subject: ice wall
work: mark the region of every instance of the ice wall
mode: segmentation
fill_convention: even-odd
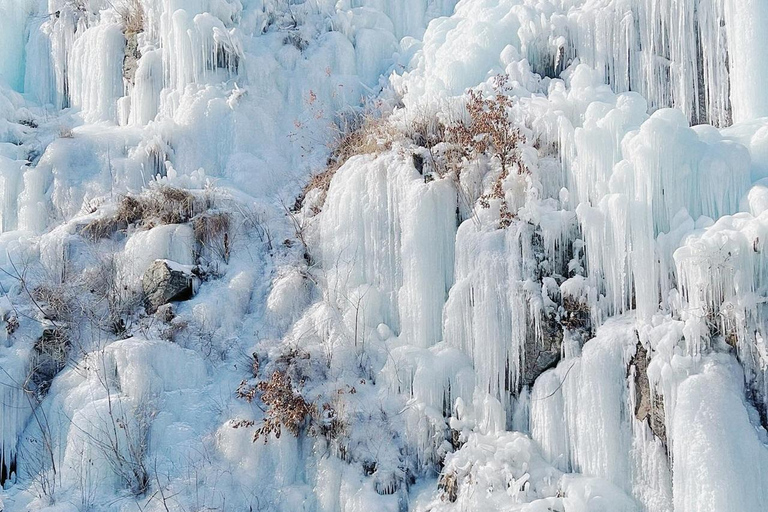
[[[375,325],[382,322],[413,345],[426,348],[442,340],[442,309],[453,280],[456,195],[449,183],[441,180],[426,184],[411,162],[390,155],[382,158],[355,157],[339,170],[328,193],[325,210],[320,219],[320,248],[323,267],[327,273],[328,287],[332,300],[341,304],[354,299],[353,291],[362,297],[367,321]]]
[[[768,51],[764,42],[768,33],[768,6],[758,0],[743,1],[727,0],[725,14],[726,25],[734,28],[729,34],[730,79],[733,91],[731,95],[735,121],[744,121],[768,115],[768,101],[762,87],[768,77],[765,70],[768,64]]]
[[[26,55],[24,50],[26,33],[26,24],[28,17],[31,13],[33,5],[33,0],[1,0],[0,5],[0,46],[3,50],[0,56],[0,76],[9,86],[18,91],[22,91],[24,87],[24,75]]]
[[[764,10],[758,1],[613,0],[252,2],[144,0],[145,24],[141,33],[129,32],[112,5],[49,2],[56,15],[31,19],[25,49],[16,8],[0,25],[13,51],[1,73],[22,80],[30,103],[0,99],[2,144],[0,157],[1,249],[25,247],[59,276],[58,259],[92,215],[156,180],[184,188],[224,187],[242,225],[270,239],[269,250],[239,231],[233,261],[217,268],[199,296],[182,308],[180,323],[195,320],[208,345],[196,346],[187,332],[179,344],[133,339],[112,343],[105,353],[88,353],[103,365],[82,374],[70,370],[58,380],[45,409],[75,422],[86,432],[57,432],[57,456],[72,470],[67,485],[74,489],[90,457],[100,472],[115,472],[86,436],[105,442],[103,424],[113,395],[132,412],[149,397],[158,414],[151,451],[172,486],[190,485],[176,468],[204,466],[210,479],[194,485],[215,488],[219,477],[272,497],[286,511],[308,503],[323,511],[406,508],[411,478],[431,491],[443,463],[463,479],[457,507],[521,506],[525,509],[693,511],[759,510],[766,498],[760,484],[766,470],[763,425],[768,395],[765,321],[765,184],[749,189],[768,152],[762,95]],[[244,355],[257,353],[272,365],[286,347],[307,349],[308,359],[325,363],[307,388],[351,396],[354,432],[349,452],[293,436],[254,449],[247,431],[230,428],[229,419],[255,410],[228,398],[253,365]],[[431,117],[449,123],[461,118],[464,92],[473,86],[493,95],[493,75],[509,74],[510,116],[525,138],[519,154],[526,165],[501,180],[498,162],[487,156],[457,164],[462,174],[439,173],[426,158],[442,148],[422,148],[409,123]],[[381,140],[336,170],[319,214],[289,207],[311,172],[327,166],[327,151],[365,95],[378,95],[384,115],[396,111]],[[195,232],[188,225],[121,232],[108,241],[122,285],[136,287],[146,266],[157,257],[194,265]],[[643,377],[660,407],[668,439],[634,416],[643,394],[634,383]],[[2,410],[2,453],[12,454],[24,419]],[[121,486],[119,473],[99,485],[106,494]],[[380,474],[364,459],[381,447]],[[3,402],[21,408],[21,394],[8,392]],[[454,504],[439,497],[434,510],[453,510]],[[647,352],[647,372],[631,359]],[[204,389],[209,370],[219,387]],[[88,394],[93,403],[68,401]],[[327,454],[344,451],[344,462]],[[195,459],[190,444],[207,458]],[[196,398],[214,398],[202,408]]]
[[[116,24],[105,24],[87,29],[73,44],[67,65],[68,95],[72,106],[82,109],[85,120],[89,122],[101,120],[117,121],[117,101],[123,94],[123,61],[125,57],[125,40],[121,27]]]

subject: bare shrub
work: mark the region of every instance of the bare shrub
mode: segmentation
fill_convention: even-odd
[[[325,169],[312,177],[296,200],[293,210],[300,211],[307,196],[314,190],[318,190],[320,194],[319,200],[312,204],[312,212],[313,216],[321,211],[333,177],[338,169],[354,156],[368,154],[376,154],[390,149],[396,137],[396,130],[387,120],[375,117],[371,113],[357,117],[343,127],[338,129],[338,135],[332,144],[332,152],[328,159]]]
[[[254,386],[243,380],[236,391],[236,396],[250,403],[257,401],[263,403],[264,418],[254,433],[253,442],[263,438],[266,443],[272,433],[278,439],[284,428],[295,436],[305,433],[312,437],[321,437],[330,442],[336,442],[342,459],[347,451],[340,441],[348,435],[349,425],[341,412],[344,408],[342,398],[346,394],[356,394],[355,388],[339,389],[329,397],[308,400],[301,391],[305,381],[304,375],[311,363],[308,353],[293,349],[287,351],[275,360],[275,366],[279,368],[273,371],[268,380],[259,380]],[[256,354],[253,354],[251,366],[252,377],[257,378],[260,370],[260,362]],[[255,420],[239,420],[232,426],[236,428],[257,426]],[[294,386],[295,381],[299,381],[299,387]]]
[[[246,385],[243,382],[237,392],[238,397],[242,398],[251,403],[258,396],[267,407],[263,423],[256,430],[253,437],[254,442],[263,436],[265,444],[270,434],[274,434],[276,438],[280,438],[283,427],[296,437],[306,425],[308,416],[312,414],[314,406],[305,400],[303,396],[293,387],[291,377],[284,371],[275,371],[269,380],[260,382],[252,387]],[[235,428],[253,426],[255,422],[247,420],[235,423]]]
[[[231,230],[232,226],[231,217],[228,213],[222,212],[207,212],[197,216],[192,220],[192,224],[196,242],[200,249],[207,249],[220,258],[228,264],[231,250]]]
[[[115,473],[123,482],[133,495],[139,496],[145,493],[149,486],[149,474],[144,460],[147,451],[149,427],[151,420],[155,413],[146,403],[141,403],[128,410],[118,395],[113,397],[110,393],[107,415],[99,427],[101,431],[99,436],[88,435],[91,441],[107,460]]]
[[[77,310],[77,305],[71,289],[63,284],[42,284],[37,286],[30,291],[30,297],[42,311],[46,319],[53,321],[71,321]]]
[[[113,215],[96,219],[87,224],[81,231],[81,235],[93,241],[112,236],[116,232],[134,226],[138,228],[149,229],[158,225],[179,224],[188,222],[197,215],[203,212],[209,207],[205,199],[199,199],[191,192],[175,187],[163,186],[151,190],[145,195],[126,195],[120,200],[117,210]]]
[[[446,128],[446,139],[457,146],[464,156],[476,158],[480,155],[485,155],[495,159],[500,163],[501,171],[492,186],[491,191],[480,198],[480,205],[484,208],[490,207],[490,200],[501,200],[499,227],[503,229],[510,225],[515,216],[510,210],[504,195],[503,183],[514,169],[518,174],[526,174],[530,172],[522,161],[520,147],[525,139],[520,129],[510,120],[509,110],[512,106],[512,99],[505,93],[509,79],[508,75],[498,75],[494,82],[494,95],[487,97],[477,90],[468,90],[466,108],[469,119],[465,122],[452,124]]]
[[[122,0],[116,7],[116,11],[124,28],[126,35],[138,34],[144,31],[145,21],[145,15],[143,6],[140,0]]]
[[[590,310],[589,305],[586,301],[570,296],[563,296],[563,312],[560,317],[560,322],[566,329],[575,330],[586,330],[590,329]]]
[[[28,382],[24,385],[26,389],[34,394],[39,402],[46,394],[55,376],[63,369],[66,364],[71,346],[70,336],[64,328],[51,327],[44,330],[42,335],[35,342],[32,368],[27,378]]]
[[[91,322],[104,331],[122,337],[127,331],[129,327],[126,323],[134,312],[142,305],[142,297],[140,293],[128,289],[120,283],[117,274],[117,265],[114,254],[99,256],[98,264],[82,275],[82,282],[78,284],[82,291],[88,291],[88,295],[81,313]]]
[[[148,204],[136,197],[130,196],[126,196],[119,202],[118,209],[116,216],[117,221],[123,224],[127,225],[135,223],[141,220],[145,217]]]
[[[524,138],[519,128],[514,125],[509,116],[509,110],[512,106],[512,99],[505,94],[509,75],[498,75],[494,81],[494,96],[486,97],[480,92],[476,90],[468,90],[466,107],[470,122],[466,123],[456,123],[447,127],[446,134],[448,140],[461,146],[468,155],[476,155],[485,154],[495,158],[500,162],[502,171],[509,172],[511,167],[516,166],[518,173],[523,174],[529,172],[520,159],[519,147]]]
[[[180,188],[170,187],[161,187],[154,196],[151,196],[148,207],[150,214],[158,219],[163,224],[177,224],[189,221],[196,213],[195,206],[196,208],[195,196],[189,192]]]

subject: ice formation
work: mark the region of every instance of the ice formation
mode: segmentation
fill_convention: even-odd
[[[347,512],[364,511],[759,512],[768,508],[768,258],[768,94],[768,6],[760,0],[0,0],[0,504],[0,511],[245,510]],[[151,310],[142,294],[148,284],[172,294],[190,282],[183,299]],[[469,136],[478,115],[502,116]],[[146,272],[159,259],[169,268],[163,280]]]

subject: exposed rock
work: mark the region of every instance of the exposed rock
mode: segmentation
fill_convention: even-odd
[[[536,379],[547,370],[556,366],[560,359],[563,336],[563,331],[561,326],[553,316],[541,316],[542,340],[537,340],[535,327],[530,326],[528,330],[529,334],[525,343],[525,356],[521,382],[523,386],[532,386]]]
[[[124,77],[128,83],[134,84],[136,72],[138,68],[138,62],[141,57],[141,53],[138,47],[138,38],[136,33],[126,33],[126,44],[124,61],[123,66],[123,73]]]
[[[419,174],[423,175],[424,173],[424,160],[423,156],[417,153],[413,153],[412,157],[414,166],[419,173]]]
[[[648,423],[655,436],[666,446],[667,442],[666,431],[664,417],[663,401],[661,396],[654,396],[650,388],[650,384],[647,373],[648,363],[648,352],[638,340],[636,352],[629,364],[628,371],[631,375],[631,369],[634,365],[635,370],[634,375],[635,397],[635,417],[642,422],[648,419]]]
[[[445,472],[440,475],[438,484],[438,488],[441,492],[442,490],[441,499],[452,503],[456,502],[458,497],[458,478],[455,472]]]
[[[32,369],[28,385],[30,391],[34,391],[39,399],[45,396],[54,378],[65,367],[71,344],[69,337],[64,329],[60,327],[47,327],[34,345],[34,352]]]
[[[196,278],[192,273],[191,269],[167,260],[155,260],[146,271],[142,279],[142,286],[145,297],[147,311],[153,313],[161,306],[170,302],[188,300],[194,295]]]

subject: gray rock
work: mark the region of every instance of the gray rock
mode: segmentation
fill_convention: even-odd
[[[563,328],[552,315],[542,315],[541,323],[542,339],[537,339],[536,330],[531,322],[528,328],[524,348],[525,352],[523,369],[520,383],[524,386],[532,387],[536,380],[541,374],[557,365],[560,360],[563,337]]]
[[[629,364],[628,373],[632,372],[630,367],[634,366],[635,370],[634,375],[634,382],[636,402],[635,405],[635,417],[642,422],[647,420],[649,426],[654,435],[666,446],[667,441],[662,397],[654,395],[651,390],[647,371],[649,358],[648,353],[638,339],[636,352]]]
[[[141,53],[139,49],[137,33],[125,33],[126,39],[125,55],[123,65],[123,76],[129,83],[134,84],[136,72],[138,68],[138,62],[141,57]]]
[[[42,335],[36,341],[34,345],[33,362],[29,382],[29,388],[34,390],[39,400],[46,395],[54,378],[65,367],[71,344],[70,339],[64,327],[47,326],[43,331]]]
[[[196,278],[191,271],[175,263],[164,260],[155,260],[146,271],[142,279],[142,286],[145,297],[147,312],[153,313],[161,306],[170,302],[188,300],[194,295]]]

